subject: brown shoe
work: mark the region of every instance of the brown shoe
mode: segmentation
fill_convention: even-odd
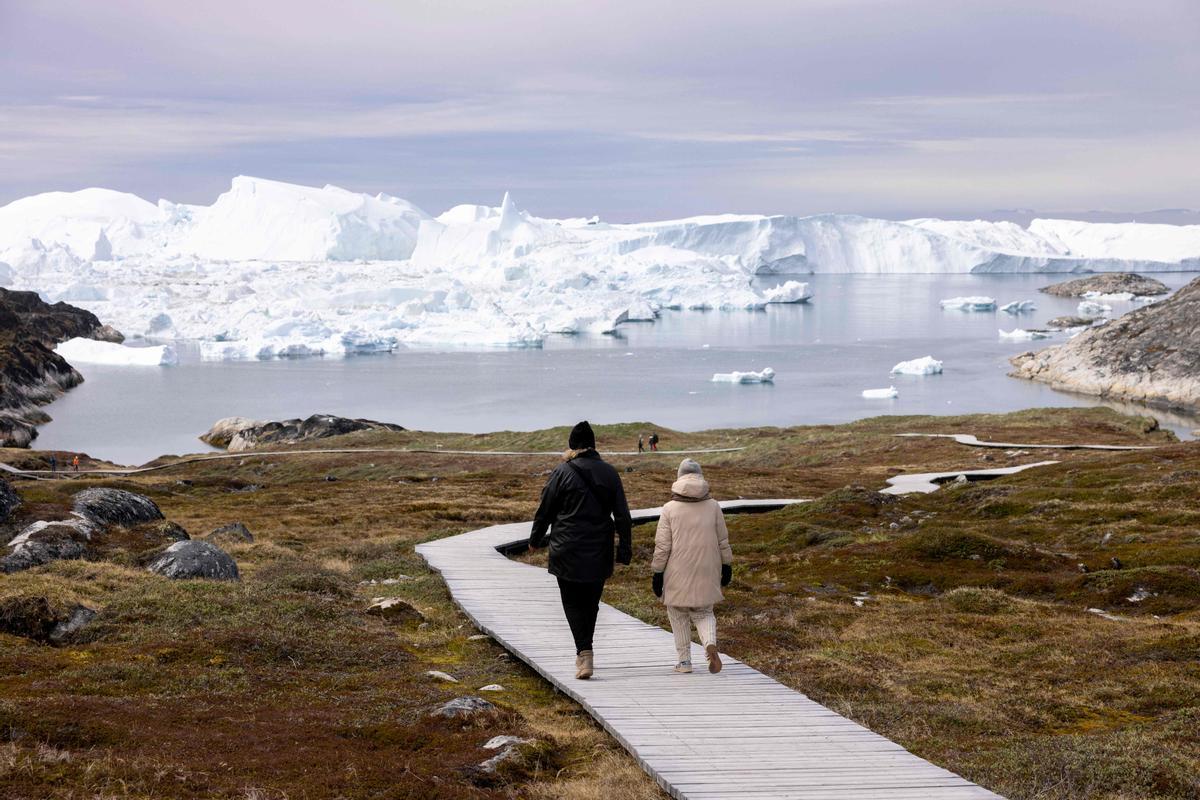
[[[578,653],[576,660],[576,678],[582,680],[586,680],[591,678],[593,674],[593,651],[589,650]]]
[[[713,674],[719,673],[722,669],[722,665],[716,644],[708,644],[705,649],[709,667],[709,672]]]

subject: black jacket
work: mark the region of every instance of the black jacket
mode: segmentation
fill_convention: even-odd
[[[622,483],[616,470],[601,459],[593,449],[557,466],[546,482],[532,528],[530,543],[535,549],[549,544],[549,573],[565,580],[584,582],[601,582],[612,575],[614,559],[614,530],[619,535],[621,549],[627,553],[631,548],[631,518]],[[576,470],[586,471],[597,489],[592,491]]]

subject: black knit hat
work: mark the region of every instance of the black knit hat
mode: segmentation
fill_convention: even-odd
[[[580,422],[573,427],[569,436],[569,447],[574,450],[578,450],[591,448],[595,448],[596,444],[594,433],[589,423],[585,420]]]

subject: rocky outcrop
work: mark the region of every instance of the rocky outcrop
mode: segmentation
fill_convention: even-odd
[[[366,610],[367,614],[381,618],[387,622],[400,624],[411,623],[417,624],[425,621],[424,615],[409,603],[399,598],[393,597],[375,597]]]
[[[1014,367],[1013,376],[1044,382],[1058,389],[1192,410],[1200,409],[1200,277],[1166,300],[1131,312],[1102,326],[1085,331],[1066,343],[1037,352],[1028,352],[1010,359]]]
[[[1054,296],[1071,298],[1080,297],[1089,292],[1095,292],[1103,294],[1114,294],[1128,292],[1136,296],[1154,296],[1169,293],[1169,287],[1157,280],[1132,273],[1101,273],[1056,284],[1041,288],[1040,291]]]
[[[37,434],[36,427],[50,419],[39,407],[49,403],[83,381],[82,376],[53,350],[56,344],[71,338],[81,337],[111,340],[120,338],[120,334],[103,324],[91,313],[64,303],[47,304],[34,292],[19,292],[0,288],[0,446],[27,447]]]
[[[7,480],[0,478],[0,523],[6,522],[11,516],[14,511],[20,506],[22,502],[20,497]]]
[[[219,544],[250,543],[254,542],[254,536],[243,522],[232,522],[217,528],[203,538],[207,541]]]
[[[108,488],[92,488],[77,493],[73,498],[73,510],[83,517],[101,526],[112,525],[131,527],[143,523],[164,519],[162,512],[150,498],[124,490]]]
[[[0,573],[18,572],[58,560],[81,559],[113,559],[143,563],[169,545],[190,539],[187,532],[177,524],[166,520],[155,503],[148,497],[119,489],[93,488],[74,494],[72,510],[67,518],[37,521],[28,524],[6,544],[7,552],[0,551]]]
[[[220,420],[200,439],[214,446],[223,447],[234,452],[267,445],[284,445],[371,430],[394,431],[404,431],[403,426],[363,419],[353,419],[324,414],[315,414],[305,419],[296,419],[274,422],[262,422],[239,417],[233,417]]]
[[[33,522],[8,544],[9,552],[0,559],[0,574],[21,571],[57,560],[82,559],[88,552],[88,546],[96,529],[86,520],[77,518],[68,520]]]
[[[173,579],[187,579],[238,580],[239,574],[236,562],[224,551],[209,542],[195,540],[179,541],[169,546],[149,564],[148,571]]]
[[[1061,316],[1049,320],[1046,324],[1048,328],[1059,329],[1082,327],[1087,327],[1093,324],[1095,320],[1089,317],[1071,316]]]
[[[199,437],[203,441],[212,446],[220,448],[228,448],[233,437],[243,430],[265,425],[265,422],[244,417],[236,416],[222,419],[213,425],[209,431]]]
[[[460,718],[469,717],[482,713],[488,713],[496,711],[497,707],[485,699],[475,696],[462,696],[448,701],[432,711],[432,715],[450,718]]]

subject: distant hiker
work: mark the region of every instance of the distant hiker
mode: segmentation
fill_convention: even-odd
[[[51,455],[49,459],[50,466],[52,474],[56,474],[57,464],[57,460],[55,456]]]
[[[639,433],[637,443],[638,453],[640,454],[645,451],[645,445],[644,438],[643,434]]]
[[[652,432],[649,437],[648,441],[650,446],[651,451],[657,451],[657,447],[659,440],[659,438],[656,432]]]
[[[80,464],[80,457],[77,455],[75,455],[71,462],[72,464],[73,471],[78,472]]]
[[[655,538],[655,550],[651,566],[653,572],[652,589],[665,605],[674,636],[677,653],[676,673],[691,673],[691,628],[694,623],[705,652],[710,673],[719,673],[722,667],[716,643],[716,622],[712,606],[723,599],[721,588],[729,584],[732,577],[732,553],[721,506],[710,496],[709,485],[703,476],[701,466],[693,459],[684,459],[678,468],[677,479],[672,486],[672,500],[663,507]]]
[[[588,422],[583,420],[572,429],[563,462],[552,472],[543,489],[531,531],[530,546],[540,548],[549,545],[549,572],[557,578],[563,607],[576,647],[576,679],[589,679],[594,671],[593,637],[599,604],[605,581],[614,573],[614,532],[620,537],[615,554],[616,562],[627,565],[632,561],[631,519],[622,483],[616,470],[601,459],[595,448],[595,436]]]

